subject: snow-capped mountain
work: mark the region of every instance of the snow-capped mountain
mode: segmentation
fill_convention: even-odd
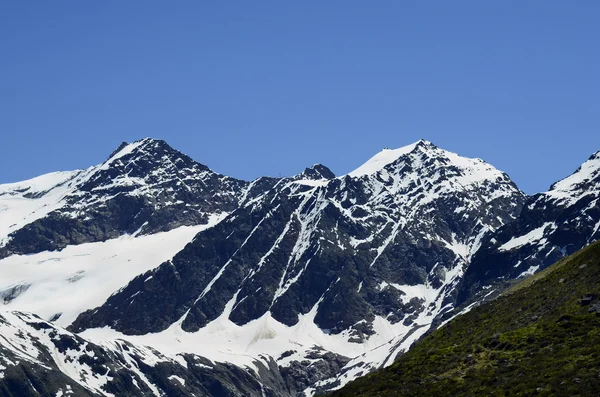
[[[575,252],[600,238],[600,152],[596,152],[571,175],[553,184],[547,192],[540,193],[528,198],[518,218],[489,237],[485,243],[475,256],[465,276],[460,299],[463,303],[475,293],[489,287],[498,281],[517,278],[532,274],[550,265],[565,256]]]
[[[107,240],[125,234],[147,234],[170,230],[179,226],[206,224],[211,216],[229,212],[235,209],[247,183],[239,180],[218,174],[167,145],[163,140],[144,139],[131,144],[124,143],[101,165],[78,171],[53,173],[16,184],[0,185],[0,209],[2,216],[0,231],[0,258],[13,254],[27,254],[48,250],[53,251],[70,245]]]
[[[0,345],[9,361],[1,362],[0,389],[10,381],[26,390],[42,370],[63,393],[79,387],[96,394],[133,395],[308,395],[340,387],[352,379],[390,363],[431,327],[490,283],[508,274],[494,264],[486,266],[484,252],[501,245],[528,246],[513,239],[531,232],[518,226],[527,212],[536,213],[531,231],[548,221],[547,208],[560,205],[571,228],[588,221],[595,233],[584,233],[588,242],[599,233],[597,154],[572,177],[555,184],[549,193],[527,198],[507,176],[482,160],[461,157],[423,140],[397,150],[384,149],[351,173],[338,177],[320,163],[286,179],[263,177],[249,183],[221,175],[159,141],[146,139],[119,147],[103,164],[80,171],[50,174],[24,182],[0,186],[0,292],[6,312],[0,334],[21,335],[34,346],[28,356],[8,337]],[[105,363],[92,371],[81,364],[90,360],[85,355]],[[58,336],[72,341],[62,348],[52,341]],[[560,245],[551,255],[563,255],[569,250]]]
[[[518,214],[523,195],[505,175],[480,160],[464,159],[424,141],[398,151],[384,151],[348,176],[327,180],[281,179],[274,187],[255,199],[246,202],[221,223],[201,234],[175,258],[150,273],[141,275],[97,311],[91,323],[97,326],[115,325],[116,329],[134,334],[160,331],[183,316],[182,326],[188,331],[196,331],[221,314],[229,301],[236,295],[230,319],[241,325],[270,312],[277,321],[290,326],[298,322],[298,314],[305,314],[319,304],[315,319],[319,327],[335,334],[350,329],[360,341],[370,334],[375,315],[384,316],[396,324],[418,310],[408,303],[413,299],[432,304],[437,297],[436,291],[461,272],[484,233],[502,225]],[[147,314],[128,298],[134,294],[138,297],[135,301],[161,312],[162,316],[151,316],[144,322],[139,317]],[[380,167],[373,167],[384,154],[398,157]],[[114,313],[125,310],[120,316],[102,321],[105,311]],[[151,276],[148,282],[155,286],[145,289],[142,282]],[[345,302],[342,307],[332,310],[338,300]],[[77,327],[87,327],[83,321],[77,321]],[[171,312],[162,310],[161,305],[168,305]],[[392,295],[383,301],[381,295]],[[349,301],[358,307],[348,307]],[[368,168],[372,173],[361,173]]]
[[[109,327],[124,334],[138,335],[184,331],[215,340],[210,331],[214,322],[224,322],[232,334],[247,334],[260,324],[252,343],[256,355],[267,350],[274,358],[286,353],[285,363],[302,362],[316,346],[348,360],[394,339],[402,340],[409,334],[415,339],[425,331],[435,316],[453,307],[455,287],[482,236],[516,217],[524,196],[507,176],[480,160],[463,158],[423,140],[402,149],[383,151],[352,173],[335,179],[320,166],[320,179],[309,179],[306,170],[301,176],[281,179],[270,189],[243,204],[220,223],[196,236],[193,242],[171,260],[139,276],[99,307],[82,314],[73,324],[73,331]],[[372,369],[391,361],[405,346],[398,345],[394,351],[378,352],[363,370]],[[221,342],[232,351],[240,350],[235,336]]]

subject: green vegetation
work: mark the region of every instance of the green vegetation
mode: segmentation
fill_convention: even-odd
[[[494,301],[476,308],[446,325],[422,340],[390,367],[359,379],[336,392],[331,396],[600,396],[600,242],[597,242],[512,287]]]

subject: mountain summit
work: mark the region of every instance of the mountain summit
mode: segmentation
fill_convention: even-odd
[[[319,163],[290,178],[263,177],[247,182],[219,174],[159,140],[147,139],[120,145],[103,163],[85,170],[49,174],[19,183],[0,186],[0,296],[7,311],[0,333],[8,343],[1,344],[0,367],[12,372],[9,378],[26,388],[37,379],[99,394],[155,395],[168,394],[226,395],[287,396],[308,395],[338,388],[355,378],[390,364],[431,328],[499,292],[507,281],[530,274],[599,237],[597,153],[572,176],[554,185],[551,191],[528,197],[505,174],[482,160],[463,157],[423,140],[396,150],[385,149],[352,172],[338,177]],[[18,335],[41,342],[28,353],[13,345]],[[22,373],[35,373],[33,380]]]
[[[342,363],[373,347],[390,343],[385,352],[368,353],[361,366],[349,363],[347,377],[388,363],[427,330],[435,317],[453,308],[457,286],[472,255],[485,235],[518,216],[524,195],[506,175],[481,160],[467,159],[423,141],[402,152],[395,151],[394,159],[379,168],[369,166],[369,172],[339,177],[319,180],[284,178],[250,200],[246,200],[224,220],[199,234],[180,253],[156,268],[138,276],[99,307],[81,314],[71,327],[76,332],[107,326],[124,334],[143,335],[151,333],[169,335],[174,329],[215,338],[211,330],[217,327],[252,335],[252,350],[258,354],[267,342],[274,357],[293,350],[285,361],[299,363],[314,352],[315,346],[337,354]]]
[[[382,170],[388,165],[394,162],[404,155],[411,153],[418,147],[433,146],[430,142],[423,140],[419,141],[407,146],[392,150],[388,148],[385,148],[370,159],[365,163],[355,170],[347,174],[352,177],[359,177],[365,175],[369,175]]]
[[[116,238],[123,234],[148,234],[169,230],[181,226],[207,223],[209,218],[235,209],[247,182],[220,175],[169,146],[164,141],[147,138],[128,144],[123,144],[102,164],[88,169],[66,173],[51,174],[43,181],[49,185],[39,188],[40,180],[36,179],[20,184],[19,190],[5,195],[10,197],[9,208],[14,207],[18,218],[22,216],[30,222],[4,236],[0,257],[12,254],[25,254],[48,250],[60,249],[70,245]],[[4,185],[0,185],[0,191],[7,189]],[[26,193],[15,196],[20,191]]]
[[[571,175],[553,184],[548,191],[528,197],[518,218],[488,237],[467,270],[459,299],[460,303],[466,301],[475,293],[489,288],[502,279],[513,279],[527,276],[545,268],[565,256],[573,253],[600,238],[600,152],[596,152]]]
[[[595,153],[585,162],[571,175],[557,182],[551,186],[548,192],[543,194],[558,201],[566,201],[573,202],[578,200],[585,196],[592,196],[596,197],[600,196],[599,188],[600,184],[600,151]]]

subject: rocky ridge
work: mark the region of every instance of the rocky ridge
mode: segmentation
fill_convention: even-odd
[[[47,319],[35,320],[104,351],[113,367],[123,361],[118,343],[130,345],[139,367],[147,345],[153,347],[157,361],[175,365],[188,354],[220,368],[219,379],[190,370],[200,381],[195,395],[212,395],[206,384],[226,384],[217,395],[253,395],[258,392],[276,395],[308,395],[337,388],[353,379],[391,363],[431,328],[469,307],[511,279],[522,277],[598,238],[598,152],[573,175],[554,185],[549,192],[527,198],[506,175],[483,161],[461,157],[423,140],[399,149],[382,151],[353,172],[337,177],[320,163],[291,178],[260,178],[250,183],[223,176],[196,162],[161,141],[146,139],[119,147],[104,164],[81,171],[51,174],[20,183],[0,186],[0,215],[9,221],[0,224],[0,269],[12,270],[20,263],[78,263],[74,248],[93,257],[105,240],[122,248],[109,261],[118,267],[131,241],[188,227],[201,227],[196,237],[176,243],[184,248],[162,264],[150,261],[137,275],[106,295],[105,303],[82,302],[88,308],[65,331]],[[0,288],[8,309],[22,310],[28,297],[40,292],[34,279]],[[64,369],[57,358],[44,362],[58,385],[65,375],[91,393],[109,393],[110,381],[102,377],[99,387]],[[156,389],[136,381],[136,390],[151,395],[174,393],[144,369],[143,374]],[[91,277],[91,270],[68,277],[69,288],[77,289],[82,276]],[[37,368],[37,362],[12,360],[8,367]],[[5,315],[5,323],[22,328],[16,321],[27,313]],[[128,253],[135,263],[147,262],[134,251]],[[35,345],[42,357],[51,348]],[[15,346],[3,344],[7,358]]]
[[[237,207],[248,183],[218,174],[161,141],[147,138],[130,144],[122,143],[104,163],[85,170],[63,173],[53,173],[30,181],[2,186],[0,192],[0,202],[5,203],[7,213],[13,212],[19,217],[0,239],[0,258],[13,254],[29,254],[47,250],[53,251],[72,245],[116,238],[124,234],[142,235],[166,231],[180,226],[206,224],[211,215],[232,211]]]

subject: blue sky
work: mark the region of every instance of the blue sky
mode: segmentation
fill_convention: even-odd
[[[509,174],[527,194],[545,190],[552,182],[569,174],[600,147],[600,23],[600,2],[595,0],[565,1],[306,1],[210,2],[190,1],[65,1],[9,1],[0,3],[0,183],[16,181],[53,171],[82,168],[102,162],[121,141],[131,141],[148,136],[164,139],[176,148],[221,173],[249,180],[262,175],[292,175],[317,162],[327,165],[337,174],[348,173],[384,147],[400,147],[422,138],[463,155],[482,158]]]

